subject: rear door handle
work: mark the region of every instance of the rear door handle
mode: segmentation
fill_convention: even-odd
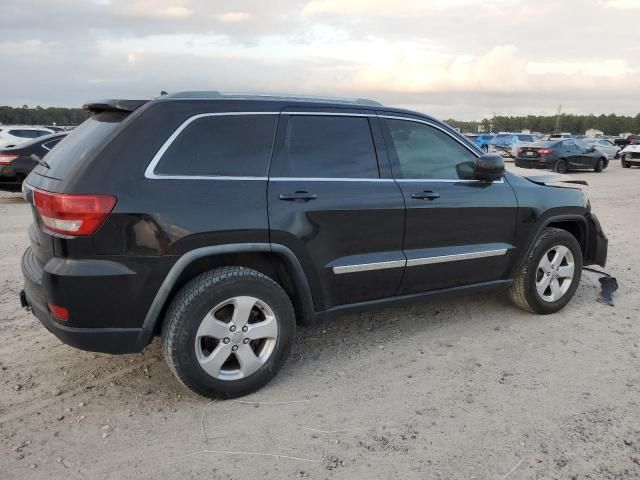
[[[432,191],[425,191],[421,192],[412,193],[410,198],[417,199],[424,199],[433,200],[439,198],[440,198],[440,194],[437,193]]]
[[[307,201],[314,200],[319,197],[315,194],[304,191],[297,191],[292,193],[282,194],[279,195],[279,199],[285,201]]]

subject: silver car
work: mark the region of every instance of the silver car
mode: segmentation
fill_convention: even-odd
[[[598,150],[605,154],[608,159],[615,159],[618,153],[621,149],[608,139],[585,139],[584,141],[588,142],[592,146]]]

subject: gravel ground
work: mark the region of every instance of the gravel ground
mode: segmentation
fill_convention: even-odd
[[[276,379],[256,394],[234,401],[208,402],[185,391],[169,373],[156,341],[143,354],[118,356],[82,352],[63,345],[18,305],[21,286],[20,257],[27,244],[26,229],[31,220],[28,208],[16,194],[0,194],[0,244],[5,253],[0,257],[0,475],[4,479],[49,478],[188,478],[205,476],[210,479],[245,478],[564,479],[640,479],[639,315],[640,227],[635,206],[640,206],[640,169],[624,170],[615,161],[603,174],[581,173],[572,175],[588,180],[592,204],[610,238],[608,270],[619,279],[615,308],[597,303],[598,276],[586,272],[574,300],[559,314],[541,318],[516,309],[501,295],[475,295],[342,317],[326,324],[300,329],[293,355]]]

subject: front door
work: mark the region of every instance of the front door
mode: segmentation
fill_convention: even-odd
[[[473,178],[473,168],[478,154],[454,133],[434,123],[416,119],[381,117],[384,133],[389,147],[393,174],[403,193],[407,209],[404,244],[407,266],[400,294],[406,294],[501,280],[506,274],[509,256],[514,242],[517,208],[517,203],[513,188],[503,179],[492,182],[479,181]]]
[[[310,282],[317,309],[324,310],[333,306],[363,302],[395,295],[400,285],[405,264],[402,246],[404,223],[404,201],[398,185],[390,177],[387,157],[377,116],[366,112],[351,113],[332,110],[314,112],[286,111],[281,114],[270,173],[268,193],[270,232],[271,242],[281,244],[292,250],[300,261]]]

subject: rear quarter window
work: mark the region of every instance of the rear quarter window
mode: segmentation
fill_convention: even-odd
[[[253,115],[212,115],[194,119],[183,128],[163,153],[153,171],[157,176],[248,176],[266,177],[274,139],[277,120],[277,114],[255,114]]]

